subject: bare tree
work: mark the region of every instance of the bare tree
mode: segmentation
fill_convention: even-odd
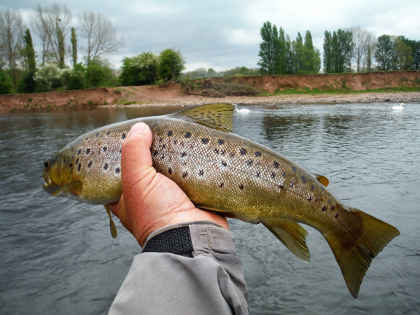
[[[32,22],[33,27],[37,34],[41,42],[41,52],[42,64],[44,64],[52,57],[60,67],[64,67],[65,55],[64,43],[69,30],[69,26],[72,18],[71,11],[64,5],[53,4],[53,5],[45,7],[38,5],[35,15]]]
[[[354,47],[353,54],[353,58],[356,64],[356,71],[359,72],[361,71],[361,68],[368,54],[368,49],[370,37],[372,36],[369,32],[359,27],[355,27],[351,29],[353,36]]]
[[[21,57],[21,51],[23,47],[23,35],[24,31],[22,19],[21,15],[19,11],[12,11],[11,9],[7,9],[4,11],[0,11],[0,58],[4,60],[11,72],[12,77],[14,85],[16,86],[17,80],[17,75],[16,71],[18,59]]]
[[[105,54],[117,51],[120,44],[117,34],[116,30],[109,19],[99,13],[91,12],[84,12],[81,18],[81,29],[83,36],[86,40],[86,46],[87,62],[96,57],[100,57]]]

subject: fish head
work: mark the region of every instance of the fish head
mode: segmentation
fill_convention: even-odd
[[[43,186],[44,190],[53,195],[69,194],[76,195],[80,194],[82,188],[82,184],[80,180],[76,179],[73,175],[73,170],[74,166],[71,157],[65,152],[59,152],[58,154],[44,162],[44,167],[43,176],[44,182]]]

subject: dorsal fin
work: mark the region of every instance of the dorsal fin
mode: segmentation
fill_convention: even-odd
[[[180,118],[187,117],[195,122],[206,126],[212,128],[228,132],[232,131],[233,117],[234,105],[226,103],[216,103],[212,104],[208,104],[202,105],[188,109],[178,112],[175,116]]]
[[[326,187],[329,185],[329,181],[328,178],[325,177],[325,176],[317,174],[314,174],[314,175],[319,182]]]

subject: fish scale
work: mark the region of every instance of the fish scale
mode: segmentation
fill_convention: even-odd
[[[44,176],[44,188],[52,194],[71,195],[85,202],[107,204],[119,200],[121,193],[121,146],[128,132],[136,122],[144,122],[151,128],[153,136],[151,152],[155,169],[176,182],[197,207],[223,213],[228,216],[253,223],[263,223],[295,256],[309,261],[310,255],[306,243],[306,231],[299,223],[310,225],[320,231],[330,246],[340,267],[347,286],[353,296],[357,297],[362,280],[372,260],[399,232],[396,228],[367,214],[360,210],[344,206],[323,187],[328,185],[328,180],[320,175],[313,175],[274,151],[232,133],[232,114],[235,106],[228,104],[209,104],[189,109],[173,115],[140,118],[103,127],[81,136],[59,151],[55,157],[45,163]],[[109,212],[111,235],[116,236],[116,229]]]

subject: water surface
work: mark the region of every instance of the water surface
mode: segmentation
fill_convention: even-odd
[[[251,111],[234,115],[234,132],[268,146],[311,171],[327,176],[330,180],[329,190],[345,203],[361,209],[396,226],[402,232],[373,262],[363,282],[358,300],[353,299],[348,292],[334,257],[326,242],[316,230],[309,228],[308,246],[311,252],[311,263],[297,260],[265,227],[230,220],[239,255],[243,263],[249,290],[250,314],[418,314],[420,310],[420,249],[418,243],[420,236],[420,104],[409,104],[402,110],[392,110],[392,104],[347,104],[343,105],[328,105],[247,107]],[[102,207],[50,196],[41,189],[42,162],[54,152],[82,133],[105,124],[145,115],[161,114],[170,110],[166,108],[157,109],[31,114],[16,114],[0,117],[0,248],[3,255],[0,261],[0,314],[101,314],[107,311],[139,247],[132,237],[118,224],[119,236],[117,240],[110,238],[107,217]]]

